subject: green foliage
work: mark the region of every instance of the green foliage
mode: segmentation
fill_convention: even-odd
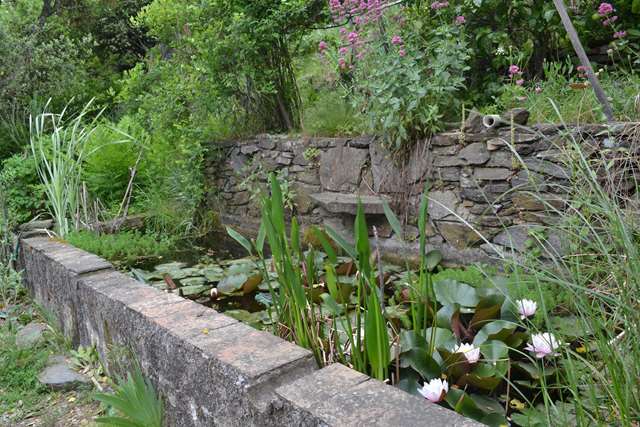
[[[545,62],[543,66],[544,72],[544,79],[528,83],[521,87],[514,84],[506,85],[501,95],[497,101],[496,111],[503,111],[510,108],[519,107],[525,108],[531,112],[530,121],[534,123],[555,122],[557,117],[556,107],[563,119],[570,123],[593,123],[604,122],[606,119],[591,87],[586,83],[586,79],[576,69],[568,59],[563,62]],[[599,78],[605,92],[612,101],[612,107],[617,120],[624,121],[632,121],[637,120],[639,112],[636,102],[636,97],[640,90],[640,76],[635,73],[624,73],[603,69],[599,74]]]
[[[108,208],[119,206],[124,196],[131,177],[131,169],[135,167],[138,159],[143,159],[144,149],[148,144],[146,132],[130,116],[124,116],[116,126],[106,122],[99,124],[87,143],[89,154],[86,159],[83,169],[83,180],[91,194],[96,197]],[[137,171],[137,176],[144,175],[144,169]],[[137,169],[141,169],[145,164],[137,164]]]
[[[367,118],[370,130],[384,137],[383,143],[393,150],[399,150],[430,133],[439,130],[443,119],[457,113],[460,107],[456,95],[464,86],[464,72],[468,70],[467,62],[469,54],[464,33],[458,27],[442,23],[422,33],[420,43],[411,28],[403,31],[410,47],[406,47],[406,56],[401,56],[398,52],[390,51],[386,41],[381,42],[371,60],[356,76],[358,91],[364,94],[360,102]]]
[[[10,227],[27,222],[41,214],[46,210],[44,189],[39,179],[35,161],[33,157],[25,153],[26,154],[16,154],[6,159],[2,163],[0,173],[0,187],[4,193]]]
[[[100,425],[124,427],[163,427],[164,412],[162,399],[158,397],[151,382],[144,377],[139,367],[132,372],[128,374],[126,380],[120,379],[113,394],[97,393],[95,399],[108,406],[109,411],[112,415],[96,418],[95,422]]]
[[[66,236],[66,238],[72,245],[105,258],[119,265],[123,265],[130,266],[145,260],[163,257],[169,254],[175,248],[175,240],[169,237],[160,237],[156,235],[148,234],[144,234],[138,231],[124,231],[114,234],[99,234],[88,231],[76,231]]]

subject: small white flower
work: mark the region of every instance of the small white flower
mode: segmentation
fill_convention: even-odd
[[[546,332],[541,334],[535,334],[530,337],[532,342],[527,344],[525,350],[535,353],[535,358],[542,358],[551,355],[556,356],[560,354],[554,351],[560,347],[561,343],[557,340],[553,334]]]
[[[495,54],[501,56],[499,55],[504,55],[506,53],[504,48],[502,46],[498,46],[498,47],[495,52]]]
[[[462,343],[464,344],[457,345],[454,349],[454,353],[462,353],[470,364],[477,363],[480,358],[480,349],[472,344]]]
[[[429,383],[425,383],[422,388],[418,387],[417,391],[425,397],[425,398],[434,403],[440,402],[445,396],[448,391],[448,385],[447,381],[436,378],[437,379],[432,379]]]
[[[518,313],[520,314],[520,318],[523,319],[530,317],[534,315],[537,309],[537,304],[535,301],[527,299],[524,299],[516,301],[516,305],[518,309]]]

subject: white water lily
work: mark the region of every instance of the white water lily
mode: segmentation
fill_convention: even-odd
[[[523,319],[530,317],[534,315],[537,309],[537,302],[527,299],[522,299],[515,302],[518,309],[518,313],[520,314],[520,318]]]
[[[433,379],[427,383],[426,382],[422,388],[418,387],[418,392],[431,402],[436,403],[441,401],[445,396],[448,391],[448,385],[447,381],[436,378],[437,379]]]
[[[480,358],[480,349],[472,344],[463,343],[458,345],[454,349],[454,353],[462,353],[470,364],[477,363]]]
[[[554,351],[560,347],[561,343],[557,340],[553,334],[546,332],[541,334],[533,334],[531,337],[531,343],[528,343],[524,350],[530,351],[535,354],[536,358],[542,358],[551,355],[556,356],[560,354]]]

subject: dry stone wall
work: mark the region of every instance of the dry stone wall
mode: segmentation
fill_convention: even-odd
[[[548,207],[562,208],[570,173],[562,162],[563,147],[571,137],[587,141],[594,147],[609,143],[608,127],[597,125],[565,127],[550,125],[525,126],[527,112],[517,111],[513,121],[494,118],[494,127],[488,128],[482,124],[483,117],[473,113],[461,128],[440,133],[415,145],[409,154],[401,158],[392,158],[375,137],[339,138],[310,138],[275,135],[265,135],[224,145],[223,163],[211,162],[206,169],[210,189],[209,202],[211,207],[220,211],[223,222],[233,224],[247,232],[258,229],[260,211],[258,198],[254,196],[258,188],[265,188],[267,172],[275,172],[286,178],[295,203],[294,213],[303,225],[328,224],[350,237],[357,197],[364,199],[369,225],[376,225],[384,255],[400,257],[416,255],[418,250],[416,220],[420,197],[426,183],[430,186],[428,244],[441,250],[447,263],[454,264],[490,261],[506,253],[527,251],[531,243],[532,231],[541,230],[555,220]],[[383,214],[380,198],[386,198],[405,223],[404,236],[394,235]],[[543,252],[562,250],[559,235],[548,235]]]

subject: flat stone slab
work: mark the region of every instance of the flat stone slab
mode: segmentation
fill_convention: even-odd
[[[339,193],[324,192],[312,194],[309,196],[318,203],[318,204],[329,212],[337,214],[345,214],[356,215],[358,203],[360,200],[365,214],[384,214],[383,197],[378,196],[349,194]]]
[[[322,421],[321,425],[340,426],[439,426],[470,427],[481,426],[475,421],[464,417],[452,411],[378,381],[370,379],[363,375],[343,366],[331,366],[276,390],[278,394],[290,403],[303,408],[315,418]]]
[[[36,346],[43,341],[44,337],[44,333],[48,327],[45,324],[36,322],[32,322],[27,325],[18,331],[16,335],[16,346],[20,349],[28,349],[32,348]]]
[[[90,383],[90,380],[85,376],[73,370],[68,360],[63,356],[53,356],[49,358],[46,368],[38,375],[38,380],[44,385],[55,391],[66,391],[73,390]]]

